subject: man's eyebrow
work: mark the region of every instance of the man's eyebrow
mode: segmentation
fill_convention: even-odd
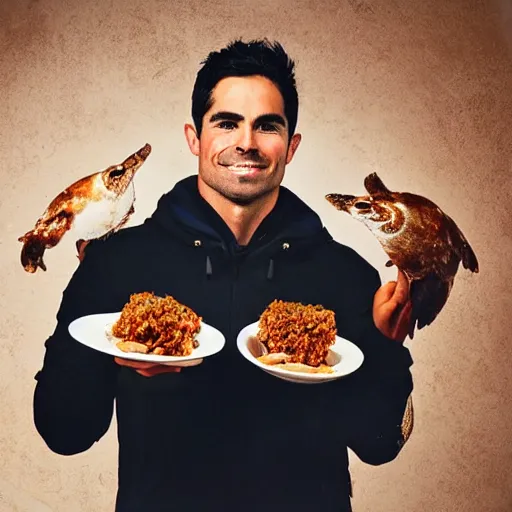
[[[241,115],[236,113],[226,111],[223,111],[215,113],[210,117],[209,122],[213,123],[220,120],[225,121],[229,121],[238,122],[243,120],[245,118]]]
[[[284,127],[286,126],[286,124],[285,120],[281,115],[277,114],[265,114],[260,116],[256,119],[256,123],[272,123],[280,125]]]
[[[212,123],[219,121],[226,121],[239,122],[244,120],[244,116],[233,112],[225,111],[222,111],[215,113],[210,117],[209,122]],[[277,114],[263,114],[256,119],[255,124],[272,123],[280,125],[284,127],[286,126],[286,121],[281,115]]]

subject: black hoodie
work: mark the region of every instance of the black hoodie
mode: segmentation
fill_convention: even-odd
[[[410,353],[404,346],[381,335],[372,319],[372,298],[380,283],[377,271],[351,249],[334,241],[316,214],[288,189],[282,187],[274,210],[265,218],[247,246],[241,248],[220,216],[202,198],[197,189],[197,176],[190,176],[162,196],[153,215],[141,225],[125,229],[103,241],[92,242],[64,292],[54,332],[47,341],[43,368],[38,372],[34,401],[34,420],[38,431],[52,451],[69,456],[87,450],[107,432],[116,405],[119,447],[119,484],[116,512],[248,512],[301,511],[343,512],[351,509],[347,446],[368,464],[382,464],[395,458],[403,446],[400,425],[412,386]],[[87,314],[120,311],[131,294],[144,291],[170,295],[194,309],[207,323],[219,329],[226,337],[225,349],[197,366],[148,378],[115,363],[112,357],[85,347],[70,337],[67,329],[70,321]],[[322,305],[335,311],[338,334],[358,344],[366,357],[360,369],[343,379],[316,385],[293,384],[265,373],[244,359],[236,350],[236,335],[245,325],[255,322],[268,304],[275,298]]]

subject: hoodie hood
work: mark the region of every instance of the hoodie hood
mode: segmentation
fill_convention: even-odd
[[[307,205],[286,187],[281,186],[278,199],[274,208],[262,222],[246,247],[239,246],[232,232],[221,217],[199,193],[197,185],[197,174],[181,180],[167,193],[161,197],[151,219],[174,236],[181,238],[186,244],[205,245],[209,247],[219,247],[232,254],[245,249],[250,252],[260,250],[264,247],[288,245],[289,249],[309,243],[317,243],[321,240],[326,241],[333,239],[324,227],[319,216]]]
[[[266,277],[269,281],[274,279],[278,259],[286,258],[299,251],[303,251],[306,246],[316,246],[331,241],[332,237],[323,226],[319,216],[299,198],[285,187],[281,186],[277,202],[274,208],[261,223],[247,246],[240,246],[230,229],[221,217],[200,195],[197,185],[197,174],[177,182],[173,189],[161,197],[155,211],[148,221],[156,223],[171,236],[182,241],[187,245],[199,247],[205,249],[205,270],[207,278],[214,274],[211,255],[212,251],[220,249],[226,254],[238,260],[264,253],[268,259]]]

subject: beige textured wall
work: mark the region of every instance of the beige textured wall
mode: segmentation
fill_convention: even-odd
[[[319,2],[300,0],[219,2],[147,0],[2,0],[0,7],[0,158],[0,326],[0,512],[112,511],[116,484],[116,453],[115,423],[103,441],[87,453],[65,459],[50,452],[35,432],[30,411],[35,376],[44,355],[43,342],[53,329],[62,291],[77,264],[71,240],[46,253],[47,273],[27,274],[20,268],[18,236],[31,228],[50,200],[73,180],[117,162],[148,141],[154,151],[136,179],[138,210],[130,223],[138,223],[151,213],[161,193],[197,167],[183,137],[183,123],[189,119],[190,94],[200,59],[235,36],[278,38],[295,58],[302,101],[298,127],[305,138],[284,181],[320,213],[335,237],[357,249],[381,271],[384,280],[394,278],[394,270],[384,268],[386,257],[364,227],[335,211],[322,197],[328,192],[359,193],[365,175],[376,169],[391,188],[419,193],[431,198],[453,216],[475,249],[482,267],[479,276],[460,271],[448,303],[436,322],[408,344],[414,356],[416,423],[413,436],[396,462],[376,468],[365,466],[352,456],[355,512],[512,512],[512,380],[510,376],[511,287],[510,282],[512,174],[512,5],[506,0],[496,3],[465,0],[346,0]]]

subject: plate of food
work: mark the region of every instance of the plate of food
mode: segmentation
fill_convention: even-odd
[[[265,310],[257,321],[243,328],[237,338],[237,347],[241,354],[249,361],[263,370],[281,379],[299,383],[318,383],[331,381],[345,376],[355,371],[362,365],[364,358],[363,352],[353,343],[337,335],[334,312],[319,305],[307,305],[297,302],[288,302],[275,299]]]
[[[172,365],[189,366],[199,364],[204,358],[217,353],[224,347],[225,338],[220,331],[202,321],[201,317],[190,308],[170,296],[160,297],[150,292],[134,293],[120,312],[87,315],[70,322],[68,329],[71,336],[84,345],[110,355],[132,360]]]

